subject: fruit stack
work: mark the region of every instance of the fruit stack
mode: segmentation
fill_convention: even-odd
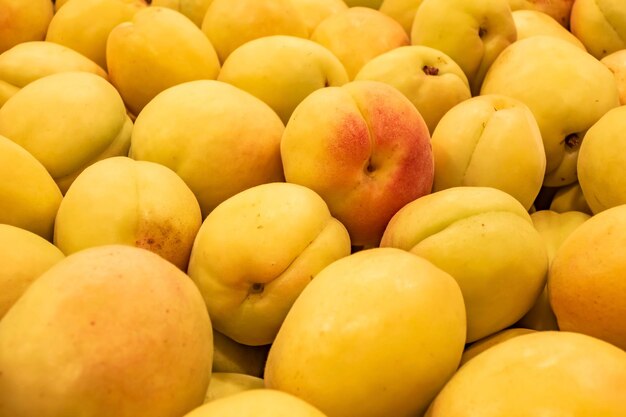
[[[626,0],[13,0],[0,0],[0,417],[495,417],[510,416],[626,417]]]

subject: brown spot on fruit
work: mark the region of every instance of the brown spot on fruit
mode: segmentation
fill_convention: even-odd
[[[582,141],[582,139],[577,133],[574,133],[567,135],[564,141],[565,145],[567,148],[572,150],[576,149],[581,146],[580,145]]]
[[[424,65],[422,68],[423,72],[427,75],[438,75],[439,70],[435,67],[427,65]]]

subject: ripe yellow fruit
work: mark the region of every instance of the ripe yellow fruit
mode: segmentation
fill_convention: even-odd
[[[264,380],[261,378],[245,374],[224,372],[212,372],[210,383],[206,394],[205,403],[209,402],[248,390],[264,388]]]
[[[212,344],[211,323],[199,291],[182,271],[152,252],[131,246],[112,245],[88,249],[66,257],[40,276],[13,306],[0,322],[0,415],[15,417],[50,417],[87,415],[93,417],[163,417],[180,416],[203,403],[211,376]]]
[[[471,344],[464,350],[461,361],[461,366],[467,362],[481,353],[498,344],[514,337],[534,332],[536,330],[524,328],[509,328],[495,333],[489,336],[479,340]]]
[[[624,322],[626,315],[626,258],[623,251],[626,246],[626,205],[622,204],[596,214],[577,227],[562,244],[555,254],[548,277],[548,296],[560,329],[566,331],[574,331],[587,334],[609,342],[626,350],[626,326]]]
[[[451,276],[424,259],[404,251],[392,248],[376,248],[361,251],[330,264],[304,289],[290,310],[270,350],[265,372],[266,386],[296,395],[333,417],[403,417],[421,415],[431,400],[457,369],[465,342],[465,310],[459,286]]]
[[[490,348],[463,365],[438,395],[429,408],[426,417],[519,417],[536,416],[619,417],[626,415],[625,389],[626,385],[626,352],[610,344],[589,336],[571,332],[543,331],[518,336]]]

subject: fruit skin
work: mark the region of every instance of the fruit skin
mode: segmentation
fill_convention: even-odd
[[[609,342],[626,350],[626,328],[622,319],[626,313],[626,284],[623,279],[626,268],[626,260],[623,255],[623,249],[626,244],[626,205],[621,205],[603,211],[594,215],[574,230],[557,251],[551,266],[548,278],[548,288],[549,300],[561,330],[580,332]]]
[[[112,83],[120,93],[131,113],[138,115],[148,102],[160,92],[170,87],[186,82],[205,79],[216,79],[221,67],[215,50],[210,42],[198,27],[182,14],[168,8],[151,6],[136,13],[133,17],[132,21],[116,26],[109,35],[106,46],[106,57],[109,75]]]
[[[24,229],[6,224],[0,224],[0,263],[2,267],[0,271],[0,321],[10,308],[21,296],[31,283],[52,266],[64,258],[64,254],[54,245],[40,236]]]
[[[67,255],[90,247],[108,244],[123,244],[140,247],[158,254],[185,272],[193,243],[202,222],[200,207],[194,195],[181,178],[168,168],[153,162],[137,161],[121,156],[108,158],[95,163],[84,170],[77,178],[67,192],[60,204],[55,223],[54,243]]]
[[[586,52],[585,47],[581,41],[556,20],[552,17],[544,12],[537,10],[531,10],[521,9],[512,11],[513,18],[516,26],[517,36],[517,40],[524,39],[531,36],[543,35],[554,36],[569,42]]]
[[[424,119],[431,134],[444,114],[455,105],[470,98],[471,94],[467,78],[461,68],[449,57],[436,49],[419,45],[408,45],[395,48],[372,59],[361,68],[354,78],[356,80],[369,80],[385,82],[400,90],[416,107]]]
[[[201,27],[206,11],[213,0],[152,0],[150,4],[154,7],[167,7],[181,13],[191,20],[196,26]]]
[[[233,416],[242,417],[325,417],[325,415],[313,406],[290,394],[278,390],[262,389],[252,389],[209,402],[184,415],[184,417],[229,417]]]
[[[587,131],[580,149],[577,165],[579,183],[584,197],[592,212],[596,214],[609,208],[626,203],[626,179],[624,179],[626,158],[624,154],[626,150],[626,136],[623,131],[626,127],[626,106],[620,106],[607,112]]]
[[[144,249],[120,245],[94,247],[71,255],[54,265],[33,283],[0,322],[0,415],[17,417],[74,415],[166,417],[183,414],[203,403],[211,375],[212,337],[210,320],[199,291],[183,272],[157,255]]]
[[[410,35],[414,17],[416,12],[423,0],[383,0],[380,6],[379,11],[391,17],[400,23],[408,35]]]
[[[433,187],[434,192],[458,186],[475,186],[492,187],[507,192],[518,200],[528,211],[541,189],[546,163],[546,158],[540,131],[532,113],[524,103],[510,97],[494,94],[487,94],[468,99],[456,105],[443,116],[433,133],[432,138],[433,153],[435,162],[435,173]]]
[[[291,2],[296,9],[306,25],[309,35],[313,32],[320,22],[329,16],[335,13],[346,10],[349,6],[342,0],[292,0]]]
[[[534,227],[540,234],[546,245],[549,262],[551,263],[558,249],[566,238],[580,225],[590,218],[588,214],[576,211],[569,211],[561,213],[550,210],[539,210],[530,215]],[[538,298],[533,306],[516,325],[517,326],[537,330],[558,330],[558,324],[550,305],[546,286]]]
[[[218,80],[231,84],[248,92],[267,103],[280,117],[282,121],[286,124],[296,106],[313,91],[330,86],[340,86],[348,82],[348,76],[342,63],[326,48],[310,40],[286,35],[275,35],[252,40],[234,50],[225,61],[219,73]]]
[[[517,336],[534,332],[536,330],[525,328],[507,328],[470,344],[464,351],[462,357],[460,365],[463,365],[470,360],[481,353],[498,344]]]
[[[626,414],[626,404],[624,400],[624,388],[626,384],[626,352],[600,340],[585,335],[563,331],[543,331],[517,336],[490,348],[461,367],[439,394],[431,405],[426,417],[456,416],[461,417],[498,417],[502,416],[519,417],[537,415],[564,415],[582,417],[604,416],[609,417],[619,417]]]
[[[289,309],[301,292],[326,265],[350,254],[351,246],[347,230],[339,221],[332,217],[324,200],[313,191],[300,185],[278,182],[258,186],[242,191],[218,205],[205,219],[196,237],[190,259],[188,273],[203,295],[215,329],[238,342],[249,345],[264,345],[272,343]]]
[[[0,223],[16,226],[32,232],[51,242],[53,235],[54,220],[63,196],[58,186],[42,164],[26,150],[4,136],[0,135]]]
[[[609,68],[614,75],[618,88],[620,105],[626,105],[626,49],[620,50],[607,55],[600,60],[604,64]]]
[[[244,374],[261,378],[263,375],[265,363],[269,349],[269,345],[259,346],[250,346],[241,344],[224,335],[213,328],[213,337],[214,349],[212,371],[215,373],[235,373]]]
[[[217,372],[212,372],[210,384],[206,394],[205,403],[210,402],[241,392],[253,389],[260,389],[265,388],[263,379],[261,378],[239,373]]]
[[[332,14],[319,23],[309,38],[322,45],[332,52],[343,64],[351,81],[359,71],[369,60],[383,53],[399,47],[409,45],[409,38],[399,23],[375,9],[364,7],[352,7],[345,10]]]
[[[75,50],[93,61],[107,71],[106,50],[107,39],[112,29],[121,23],[131,21],[135,13],[147,7],[145,0],[82,0],[73,2],[69,5],[66,4],[56,12],[50,23],[45,40],[63,45]]]
[[[26,149],[44,165],[63,193],[83,169],[95,162],[110,156],[125,155],[128,151],[133,124],[126,112],[123,101],[114,87],[100,76],[86,72],[63,72],[41,78],[27,85],[9,99],[0,109],[0,133]]]
[[[308,38],[309,34],[306,21],[298,12],[298,8],[289,0],[258,1],[254,0],[242,0],[235,2],[228,0],[213,0],[208,8],[203,20],[201,28],[214,47],[221,63],[238,47],[251,40],[272,35],[285,35]]]
[[[430,138],[426,124],[411,102],[400,92],[390,85],[376,81],[359,80],[350,82],[341,87],[329,87],[314,91],[298,105],[285,129],[280,147],[286,181],[306,186],[317,192],[327,203],[333,216],[345,225],[350,234],[352,245],[377,245],[387,223],[394,213],[407,203],[430,192],[434,170]]]
[[[181,84],[170,88],[157,95],[143,110],[137,118],[133,129],[129,154],[133,159],[150,161],[162,164],[173,170],[180,176],[194,193],[199,202],[204,218],[221,202],[241,191],[256,185],[284,180],[280,156],[280,142],[285,127],[277,114],[265,103],[245,91],[223,82],[212,80],[200,80]]]
[[[598,59],[602,58],[609,54],[626,48],[626,9],[622,0],[575,0],[571,11],[570,22],[570,30],[585,46],[588,52]]]
[[[612,72],[591,55],[581,50],[570,43],[552,36],[535,36],[517,41],[499,55],[487,73],[481,89],[481,94],[503,94],[517,99],[525,103],[532,110],[540,129],[546,153],[546,173],[544,179],[544,186],[559,187],[573,183],[577,180],[576,163],[581,142],[586,131],[607,111],[619,105],[618,93]],[[547,94],[557,88],[560,94]],[[512,76],[517,82],[511,82]]]
[[[509,0],[510,7],[513,11],[522,10],[530,10],[542,12],[548,15],[554,19],[565,28],[569,30],[570,22],[570,16],[572,7],[575,0],[553,0],[549,1],[541,0]]]
[[[586,201],[579,183],[578,181],[567,186],[559,187],[556,191],[549,205],[549,210],[555,211],[559,213],[570,211],[579,211],[591,215],[592,212]]]
[[[316,406],[330,416],[420,416],[431,400],[457,368],[465,342],[465,311],[460,289],[452,277],[426,260],[401,250],[390,248],[374,248],[360,251],[330,264],[304,289],[289,312],[270,350],[265,371],[265,386],[294,394]]]
[[[426,195],[404,206],[389,222],[379,246],[399,248],[425,258],[454,277],[462,289],[467,313],[467,343],[473,342],[512,325],[530,309],[544,287],[548,265],[546,248],[527,211],[515,198],[504,192],[491,187],[464,186],[451,188]]]
[[[49,0],[29,0],[27,3],[22,0],[0,0],[0,54],[9,49],[23,42],[32,41],[43,40],[53,15],[53,3]]]
[[[67,47],[52,42],[40,41],[30,41],[18,44],[0,55],[0,107],[13,95],[23,87],[35,80],[54,73],[72,71],[84,71],[93,73],[108,80],[108,76],[102,68],[85,56]]]
[[[439,50],[451,57],[464,71],[469,81],[472,93],[477,96],[486,72],[497,57],[505,48],[516,40],[516,29],[507,0],[476,0],[472,1],[456,0],[423,0],[414,17],[411,33],[411,44],[416,45],[425,45]]]

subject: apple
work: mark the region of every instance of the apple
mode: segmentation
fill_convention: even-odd
[[[190,81],[204,79],[216,79],[221,66],[214,48],[201,30],[182,14],[168,8],[152,6],[136,13],[132,21],[116,26],[109,35],[106,46],[106,57],[109,74],[112,83],[117,89],[132,114],[138,115],[148,102],[160,92],[172,86]]]
[[[391,17],[400,23],[408,35],[410,35],[412,26],[416,11],[421,4],[423,0],[383,0],[379,8],[379,11]]]
[[[612,53],[626,48],[626,9],[622,0],[575,0],[571,9],[570,24],[570,31],[579,39],[580,39],[590,53],[597,58],[600,59]]]
[[[212,369],[213,373],[231,373],[244,374],[261,378],[263,374],[266,360],[269,349],[269,345],[257,346],[252,346],[241,344],[224,335],[213,328],[213,360]]]
[[[626,49],[622,49],[607,55],[600,60],[604,64],[609,68],[614,75],[618,88],[620,105],[626,105]]]
[[[201,27],[204,17],[209,6],[213,0],[151,0],[151,6],[156,7],[168,7],[181,13],[190,19],[196,26]]]
[[[517,40],[524,39],[533,36],[541,35],[554,36],[567,41],[584,51],[587,50],[581,41],[555,19],[546,13],[536,10],[519,9],[512,12],[513,18],[516,26],[517,34]]]
[[[464,350],[461,361],[461,366],[481,353],[498,344],[515,337],[534,332],[536,330],[525,328],[507,328],[484,338],[478,340],[472,343]]]
[[[626,205],[622,204],[605,210],[594,215],[574,230],[558,249],[552,262],[548,278],[548,290],[549,300],[561,330],[579,332],[605,340],[621,348],[626,350],[626,329],[621,319],[626,313],[626,286],[622,277],[626,268],[626,260],[623,255],[623,249],[626,238],[624,231],[626,224]]]
[[[0,224],[12,225],[32,232],[52,242],[55,217],[63,197],[59,188],[44,166],[30,153],[25,149],[9,139],[0,134]]]
[[[397,47],[376,57],[364,65],[355,76],[355,80],[370,80],[384,82],[393,86],[403,93],[416,107],[424,119],[431,134],[443,115],[455,105],[470,98],[471,94],[468,81],[462,69],[449,57],[436,49],[419,45]]]
[[[265,386],[293,394],[312,404],[328,415],[336,417],[376,417],[391,416],[404,417],[421,415],[436,394],[453,374],[459,364],[465,341],[465,312],[463,298],[458,285],[451,276],[424,259],[404,251],[392,248],[374,248],[360,251],[331,263],[304,289],[289,312],[270,350],[265,371]]]
[[[285,128],[280,147],[285,178],[288,182],[303,185],[318,193],[327,203],[333,216],[346,226],[353,246],[377,246],[389,219],[404,205],[431,191],[434,167],[428,127],[414,105],[396,88],[379,81],[357,80],[338,87],[328,87],[314,91],[297,106]]]
[[[576,211],[569,211],[561,213],[550,210],[540,210],[530,214],[535,228],[541,235],[546,245],[549,262],[551,263],[558,249],[568,236],[580,225],[590,218],[589,214]],[[559,330],[557,322],[549,302],[547,287],[545,287],[533,306],[516,325],[518,326],[536,330]]]
[[[363,65],[378,55],[401,46],[409,45],[409,37],[398,22],[377,10],[366,7],[351,7],[345,10],[332,14],[320,22],[311,35],[310,39],[326,47],[339,58],[348,73],[348,77],[352,80]]]
[[[64,258],[64,254],[54,245],[40,236],[27,230],[7,224],[0,223],[0,263],[2,267],[0,271],[0,320],[22,295],[31,283],[46,271]]]
[[[209,386],[206,394],[205,403],[213,401],[241,392],[254,389],[260,389],[264,388],[264,380],[261,378],[241,373],[219,372],[212,372]]]
[[[146,0],[80,0],[66,4],[55,13],[49,25],[45,40],[63,45],[75,50],[90,59],[103,68],[107,70],[106,53],[106,45],[108,36],[114,27],[123,22],[130,21],[135,13],[147,7]]]
[[[510,7],[513,11],[522,10],[534,10],[546,14],[554,19],[565,28],[569,29],[571,10],[575,0],[509,0]]]
[[[252,187],[233,196],[221,203],[206,217],[195,239],[187,273],[203,294],[214,328],[237,342],[248,345],[264,345],[272,343],[291,305],[302,291],[326,265],[351,253],[350,238],[345,227],[332,216],[324,200],[313,191],[303,186],[281,182],[276,182]]]
[[[548,261],[544,242],[533,226],[532,221],[525,207],[511,195],[495,188],[474,186],[460,186],[432,193],[419,198],[406,205],[394,215],[387,226],[379,246],[398,248],[425,258],[454,277],[462,290],[467,314],[467,343],[473,342],[508,327],[517,321],[530,309],[545,285]]]
[[[9,49],[23,42],[43,40],[45,38],[48,27],[53,16],[53,3],[49,0],[30,0],[26,2],[22,0],[0,0],[0,54]]]
[[[494,94],[488,94],[468,99],[452,107],[442,118],[432,134],[432,142],[435,165],[433,192],[460,186],[476,186],[493,187],[508,193],[517,199],[527,210],[531,207],[541,188],[545,171],[546,159],[541,136],[536,120],[528,107],[520,101],[506,96]]]
[[[157,95],[142,111],[137,118],[133,128],[129,156],[134,159],[156,162],[166,166],[175,171],[191,189],[198,200],[204,218],[220,203],[241,191],[257,185],[284,180],[280,154],[280,142],[285,127],[277,114],[261,100],[238,88],[223,82],[212,80],[198,80],[171,87]]]
[[[203,19],[201,28],[214,47],[221,63],[238,47],[251,40],[271,35],[287,35],[308,38],[309,34],[307,23],[292,0],[275,0],[271,1],[241,0],[234,2],[230,0],[212,0]]]
[[[0,322],[0,415],[16,417],[76,415],[129,417],[133,416],[160,417],[180,416],[203,403],[211,376],[212,346],[211,323],[199,291],[187,276],[172,264],[148,250],[122,245],[106,245],[77,252],[58,262],[33,282]]]
[[[0,55],[0,107],[13,95],[22,88],[33,81],[48,75],[61,72],[82,71],[93,73],[108,80],[108,75],[101,67],[86,57],[70,48],[52,42],[40,41],[30,41],[18,44]]]
[[[182,417],[230,417],[234,416],[241,417],[327,417],[323,413],[313,406],[293,395],[278,390],[262,389],[251,389],[208,402]]]
[[[424,0],[415,13],[410,36],[412,45],[425,45],[439,50],[451,57],[464,71],[468,79],[473,95],[478,93],[484,77],[491,64],[505,48],[516,40],[516,28],[509,5],[507,0],[476,0],[472,1],[458,0]]]
[[[280,117],[286,125],[295,107],[314,90],[330,86],[341,86],[349,81],[345,68],[338,58],[322,45],[307,39],[283,35],[273,35],[264,37],[247,42],[233,51],[224,62],[217,79],[233,85],[246,91],[267,103]]]
[[[88,72],[64,72],[46,76],[30,83],[15,94],[0,108],[0,133],[26,149],[42,163],[64,193],[82,170],[98,160],[111,156],[124,155],[128,152],[133,124],[127,114],[123,101],[116,89],[102,77]]]
[[[105,159],[95,163],[84,170],[72,184],[62,200],[55,220],[54,243],[67,255],[91,247],[109,244],[124,244],[144,248],[158,254],[186,272],[193,242],[202,222],[200,207],[194,195],[181,178],[170,169],[157,163],[133,160],[127,157],[120,156]]]
[[[563,213],[569,211],[576,211],[591,215],[592,213],[581,189],[579,182],[578,181],[569,185],[556,188],[556,189],[548,208],[553,211],[560,213]]]
[[[591,210],[595,214],[612,207],[626,203],[626,181],[624,177],[626,159],[623,155],[626,150],[624,131],[626,127],[626,106],[620,106],[609,111],[596,122],[586,133],[580,149],[577,167],[580,187],[585,199]]]
[[[486,76],[480,94],[503,94],[517,99],[525,103],[531,110],[539,126],[546,154],[546,172],[543,184],[550,187],[559,187],[577,182],[576,163],[581,142],[586,131],[607,111],[619,105],[618,92],[612,73],[607,67],[591,55],[570,43],[552,36],[535,36],[517,41],[505,50],[492,65]]]
[[[624,399],[624,387],[626,383],[626,352],[610,344],[588,336],[572,332],[542,331],[517,336],[496,345],[466,363],[452,378],[435,399],[425,417],[489,417],[554,415],[583,416],[587,415],[618,416],[626,414],[626,403]]]

